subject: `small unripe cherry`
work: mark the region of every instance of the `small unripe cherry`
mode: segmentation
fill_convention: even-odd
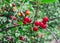
[[[30,11],[29,10],[25,10],[25,14],[28,15],[30,14]]]
[[[21,11],[19,14],[18,12],[18,16],[22,16],[22,15]]]
[[[13,11],[16,11],[18,9],[15,7],[13,7]]]
[[[44,38],[44,34],[40,33],[42,34],[37,34],[37,38],[41,37]]]
[[[34,36],[31,36],[32,39],[34,39]]]
[[[19,40],[24,41],[25,38],[23,36],[19,36]]]
[[[47,22],[48,21],[48,17],[45,16],[43,19],[44,22]]]
[[[39,22],[37,21],[34,22],[35,26],[39,26]]]
[[[38,28],[37,27],[33,27],[33,31],[38,31]]]

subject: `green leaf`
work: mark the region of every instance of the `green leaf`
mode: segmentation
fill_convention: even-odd
[[[9,3],[10,3],[10,0],[4,0]]]
[[[42,3],[48,3],[55,2],[57,0],[41,0]]]
[[[42,32],[43,31],[40,27],[38,31]]]
[[[23,24],[22,21],[21,21],[16,24],[22,25]]]
[[[21,33],[25,32],[21,29],[20,32]]]
[[[60,3],[60,0],[59,1]]]
[[[26,3],[28,0],[25,0]]]

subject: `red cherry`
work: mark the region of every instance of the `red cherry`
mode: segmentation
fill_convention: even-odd
[[[48,22],[42,21],[44,25],[45,24]]]
[[[14,26],[17,26],[19,24],[14,23]]]
[[[38,29],[39,28],[35,27],[34,26],[33,31],[38,31]]]
[[[29,23],[33,20],[28,19],[27,23],[28,22]]]
[[[44,25],[43,22],[39,22],[39,26],[42,27]]]
[[[16,20],[16,17],[14,17],[13,20]]]
[[[29,23],[32,21],[28,18],[26,17],[25,16],[24,21],[25,21]]]
[[[47,27],[45,26],[47,25],[43,24],[43,22],[39,22],[39,26],[44,29]]]
[[[26,17],[25,16],[24,21],[28,21],[30,19]]]
[[[48,21],[48,17],[45,16],[43,19],[44,22],[47,22]]]
[[[47,27],[45,24],[41,27],[44,29],[48,28]]]
[[[26,21],[23,20],[23,24],[26,24]]]
[[[10,19],[14,18],[12,17],[14,16],[10,16]]]
[[[10,16],[10,19],[16,20],[16,17],[12,16]]]
[[[39,22],[37,21],[36,21],[33,23],[37,26],[39,26]]]
[[[29,10],[25,10],[26,15],[29,15],[30,13],[30,11]]]
[[[23,36],[19,36],[19,39],[23,41],[24,39],[24,37]]]
[[[17,5],[13,4],[11,5],[14,7]]]

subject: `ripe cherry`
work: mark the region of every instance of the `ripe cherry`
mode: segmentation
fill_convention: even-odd
[[[26,18],[22,19],[28,23],[32,22],[31,21],[29,18],[25,17]]]
[[[19,24],[14,23],[14,26],[17,26]]]
[[[40,33],[38,35],[37,33],[37,38],[41,37],[44,38],[44,34]]]
[[[26,24],[26,21],[23,20],[23,24]]]
[[[14,18],[12,17],[14,16],[10,16],[10,19]]]
[[[44,29],[47,27],[45,26],[47,25],[43,24],[43,22],[39,22],[39,26]]]
[[[16,20],[16,17],[12,16],[10,16],[10,19]]]
[[[27,23],[29,23],[33,20],[30,19],[28,19]]]
[[[27,21],[28,21],[29,18],[26,17],[22,20]]]
[[[12,3],[12,7],[15,7],[17,5],[13,4]]]
[[[16,17],[14,17],[13,20],[16,20]]]
[[[43,22],[39,22],[39,26],[42,27],[44,25]]]
[[[33,31],[38,31],[38,28],[37,27],[33,27]]]
[[[44,25],[45,24],[48,22],[42,21]]]
[[[29,10],[25,10],[25,14],[28,15],[30,14],[30,11]]]
[[[25,38],[23,36],[19,36],[19,39],[23,41]]]
[[[43,19],[44,22],[47,22],[48,21],[48,17],[45,16]]]
[[[45,24],[41,27],[44,29],[48,28],[47,27]]]
[[[33,23],[37,26],[39,26],[39,22],[37,21],[36,21]]]

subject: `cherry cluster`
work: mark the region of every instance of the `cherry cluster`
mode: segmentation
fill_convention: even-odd
[[[42,21],[34,21],[34,25],[35,25],[32,30],[35,31],[39,30],[38,29],[38,27],[40,27],[44,29],[48,28],[47,27],[46,24],[48,20],[48,18],[49,17],[45,16]],[[23,16],[23,13],[25,14],[25,16],[22,21],[24,25],[31,23],[32,20],[30,18],[26,17],[26,16],[30,14],[30,11],[28,10],[23,11],[25,12],[19,12],[18,15],[19,16]],[[16,20],[16,17],[12,16],[10,16],[10,19]],[[11,5],[14,7],[17,5],[13,4]]]
[[[48,20],[48,17],[44,17],[42,22],[38,21],[36,21],[34,22],[35,26],[33,29],[35,31],[37,31],[39,26],[40,27],[42,28],[45,29],[47,28],[46,24]],[[38,26],[38,27],[37,27],[37,26]]]

